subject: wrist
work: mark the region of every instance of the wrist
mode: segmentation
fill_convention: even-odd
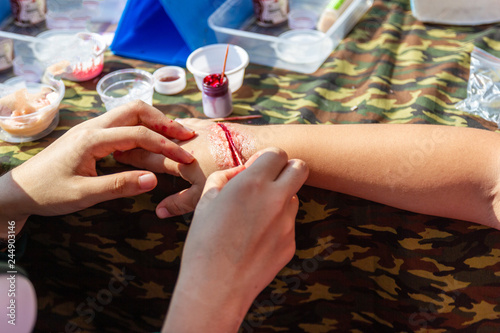
[[[187,279],[181,274],[175,288],[173,296],[170,303],[166,320],[162,332],[174,332],[178,333],[189,332],[237,332],[250,306],[253,299],[249,302],[241,298],[242,290],[236,291],[229,288],[230,284],[226,283],[213,283],[202,281],[198,278]]]
[[[16,183],[12,177],[12,172],[8,172],[0,177],[0,188],[2,189],[0,192],[0,239],[4,240],[8,238],[9,233],[7,228],[13,223],[15,223],[15,232],[16,236],[19,234],[30,214],[26,210],[29,201],[24,198],[26,195],[20,186]]]

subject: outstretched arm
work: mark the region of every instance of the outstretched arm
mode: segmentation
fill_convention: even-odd
[[[263,145],[273,144],[285,150],[291,158],[298,158],[306,161],[311,171],[306,184],[348,194],[407,210],[426,214],[459,219],[475,222],[500,229],[500,206],[498,193],[500,164],[500,136],[496,133],[475,129],[427,125],[366,124],[362,125],[289,125],[253,128],[253,134],[258,138],[264,137]],[[272,134],[265,135],[266,130]]]
[[[248,158],[254,151],[271,146],[279,147],[287,152],[290,158],[297,158],[306,162],[311,170],[306,184],[371,200],[399,208],[421,213],[470,221],[500,229],[499,177],[500,163],[500,135],[484,130],[434,125],[361,124],[357,125],[281,125],[251,126],[235,124],[228,124],[243,159]],[[118,160],[142,167],[155,166],[157,171],[165,170],[181,176],[195,184],[186,192],[169,197],[160,204],[158,209],[166,208],[171,215],[181,214],[193,209],[200,195],[204,179],[213,171],[230,166],[231,162],[217,155],[227,155],[229,151],[215,149],[218,129],[209,120],[183,119],[181,123],[199,133],[196,138],[185,143],[185,149],[192,151],[199,162],[188,166],[175,165],[156,155],[149,155],[138,162],[135,151],[128,153]]]

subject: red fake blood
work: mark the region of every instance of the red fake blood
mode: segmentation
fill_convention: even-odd
[[[228,142],[234,164],[237,166],[239,165],[243,165],[243,163],[235,147],[231,134],[225,125],[221,123],[216,124],[224,131],[226,138]]]
[[[221,86],[221,74],[211,74],[209,75],[208,75],[204,78],[203,83],[211,87],[212,87],[216,88]]]
[[[161,77],[159,80],[159,81],[164,82],[172,82],[177,80],[180,78],[177,76],[164,76],[166,77]]]
[[[95,77],[101,73],[103,69],[103,62],[96,59],[97,60],[92,60],[91,65],[79,63],[76,64],[73,69],[72,74],[75,78],[76,79],[81,81],[85,81]]]

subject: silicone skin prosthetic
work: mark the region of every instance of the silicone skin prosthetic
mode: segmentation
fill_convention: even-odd
[[[304,161],[310,170],[306,185],[339,192],[419,213],[464,220],[500,229],[500,136],[496,133],[484,130],[437,125],[362,124],[356,125],[303,125],[297,124],[254,126],[238,124],[226,124],[235,139],[235,146],[240,145],[239,141],[250,142],[242,152],[242,159],[248,159],[251,152],[273,147],[283,149],[290,158]],[[130,152],[119,161],[139,167],[180,176],[193,184],[189,189],[168,197],[158,205],[157,214],[161,217],[183,214],[193,210],[200,196],[206,177],[215,171],[230,165],[231,160],[221,159],[209,138],[220,132],[213,130],[214,123],[208,120],[182,119],[180,123],[198,133],[194,139],[181,143],[182,147],[196,157],[196,161],[189,165],[179,165],[159,156],[137,152]],[[164,207],[168,214],[158,214]]]

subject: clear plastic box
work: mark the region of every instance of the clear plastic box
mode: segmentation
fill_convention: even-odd
[[[347,8],[325,34],[315,30],[303,30],[305,38],[301,35],[299,30],[290,30],[286,23],[277,27],[267,28],[258,26],[255,22],[252,0],[228,0],[223,4],[208,19],[209,27],[215,31],[218,42],[232,44],[240,46],[246,50],[250,57],[250,62],[267,66],[284,69],[307,74],[315,72],[372,5],[373,0],[354,0],[351,5]],[[293,5],[314,10],[320,15],[322,10],[330,0],[305,0],[301,2],[296,0]]]

